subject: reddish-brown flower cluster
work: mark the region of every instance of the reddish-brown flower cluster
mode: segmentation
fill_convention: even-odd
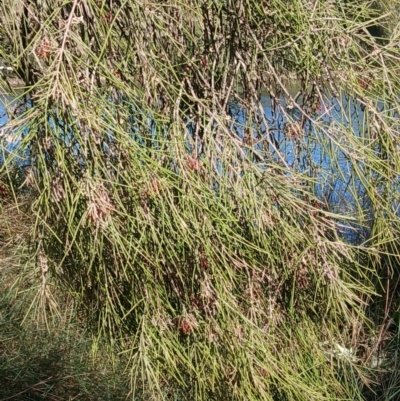
[[[4,200],[4,199],[8,198],[9,194],[8,189],[4,184],[0,182],[0,199]]]
[[[207,270],[209,267],[209,263],[206,255],[203,249],[200,253],[200,266],[201,270]]]
[[[178,321],[178,328],[181,334],[188,335],[194,330],[195,330],[198,324],[195,318],[192,314],[188,314],[180,317]]]
[[[112,20],[113,22],[115,16],[114,15],[112,12],[107,12],[105,18],[105,19],[108,24],[112,23]]]
[[[300,123],[298,122],[290,122],[285,125],[285,130],[286,138],[291,139],[297,139],[303,136],[303,131]]]
[[[151,181],[151,187],[152,189],[154,194],[157,195],[160,193],[160,188],[158,183],[157,180],[153,179]]]
[[[193,329],[193,327],[190,322],[187,318],[181,318],[179,322],[179,329],[182,334],[188,335]]]
[[[191,156],[188,156],[187,158],[187,162],[188,168],[192,171],[199,171],[200,169],[200,163],[198,159]]]
[[[50,56],[51,50],[51,45],[49,41],[45,38],[43,38],[41,44],[37,47],[36,52],[36,54],[39,58],[46,59]]]
[[[311,206],[312,206],[310,215],[313,217],[321,216],[321,212],[324,208],[324,204],[321,201],[314,199],[311,202]]]
[[[363,89],[367,89],[369,86],[371,81],[369,80],[371,79],[365,78],[360,78],[358,82],[359,86]]]

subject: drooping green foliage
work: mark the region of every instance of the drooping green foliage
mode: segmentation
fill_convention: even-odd
[[[107,339],[113,348],[126,356],[134,399],[267,400],[323,400],[361,397],[360,378],[366,383],[377,344],[361,347],[360,342],[372,339],[366,332],[383,317],[369,314],[386,279],[398,276],[398,174],[400,164],[398,146],[398,31],[392,27],[379,41],[371,35],[371,27],[381,24],[376,12],[365,2],[325,1],[169,1],[26,0],[19,2],[3,1],[1,35],[7,43],[0,56],[16,72],[15,78],[2,78],[3,91],[11,92],[14,100],[7,105],[8,119],[2,131],[4,177],[21,180],[9,193],[24,189],[32,198],[32,241],[42,284],[41,295],[51,301],[53,287],[46,284],[50,277],[80,305],[82,319],[99,340]]]

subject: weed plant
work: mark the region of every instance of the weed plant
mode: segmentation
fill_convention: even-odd
[[[123,357],[130,380],[130,394],[134,399],[175,400],[306,400],[361,399],[383,367],[369,362],[381,347],[398,298],[399,113],[399,27],[386,24],[386,37],[376,39],[370,34],[385,21],[368,2],[281,0],[257,1],[239,0],[139,1],[55,0],[2,1],[1,35],[13,51],[0,47],[0,57],[17,72],[17,84],[4,77],[0,83],[14,98],[7,106],[8,120],[2,129],[3,183],[10,203],[22,189],[31,197],[30,253],[36,265],[38,293],[29,312],[54,317],[59,309],[56,292],[68,293],[79,310],[79,318],[100,344],[108,343],[108,353]],[[294,83],[297,94],[288,89]]]

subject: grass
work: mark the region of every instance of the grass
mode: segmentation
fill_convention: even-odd
[[[107,356],[93,353],[93,340],[77,316],[71,297],[56,295],[58,308],[57,314],[49,315],[44,320],[42,315],[31,312],[42,304],[39,298],[43,296],[41,285],[37,280],[38,272],[30,257],[30,247],[27,238],[32,225],[32,218],[28,212],[27,199],[19,199],[18,210],[14,204],[3,205],[1,212],[1,229],[0,238],[1,244],[0,303],[0,400],[116,400],[125,399],[129,391],[129,379],[116,360],[112,362]]]

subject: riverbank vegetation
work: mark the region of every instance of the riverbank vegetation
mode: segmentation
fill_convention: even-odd
[[[6,74],[0,77],[1,92],[9,94],[1,129],[0,173],[2,268],[0,375],[15,383],[3,393],[10,399],[20,397],[70,399],[217,400],[361,400],[396,399],[400,390],[397,357],[399,342],[399,193],[400,143],[398,131],[400,81],[398,70],[400,32],[395,22],[396,5],[384,15],[377,2],[275,0],[250,2],[245,0],[175,1],[24,0],[2,2],[0,58],[16,72],[12,82]]]

